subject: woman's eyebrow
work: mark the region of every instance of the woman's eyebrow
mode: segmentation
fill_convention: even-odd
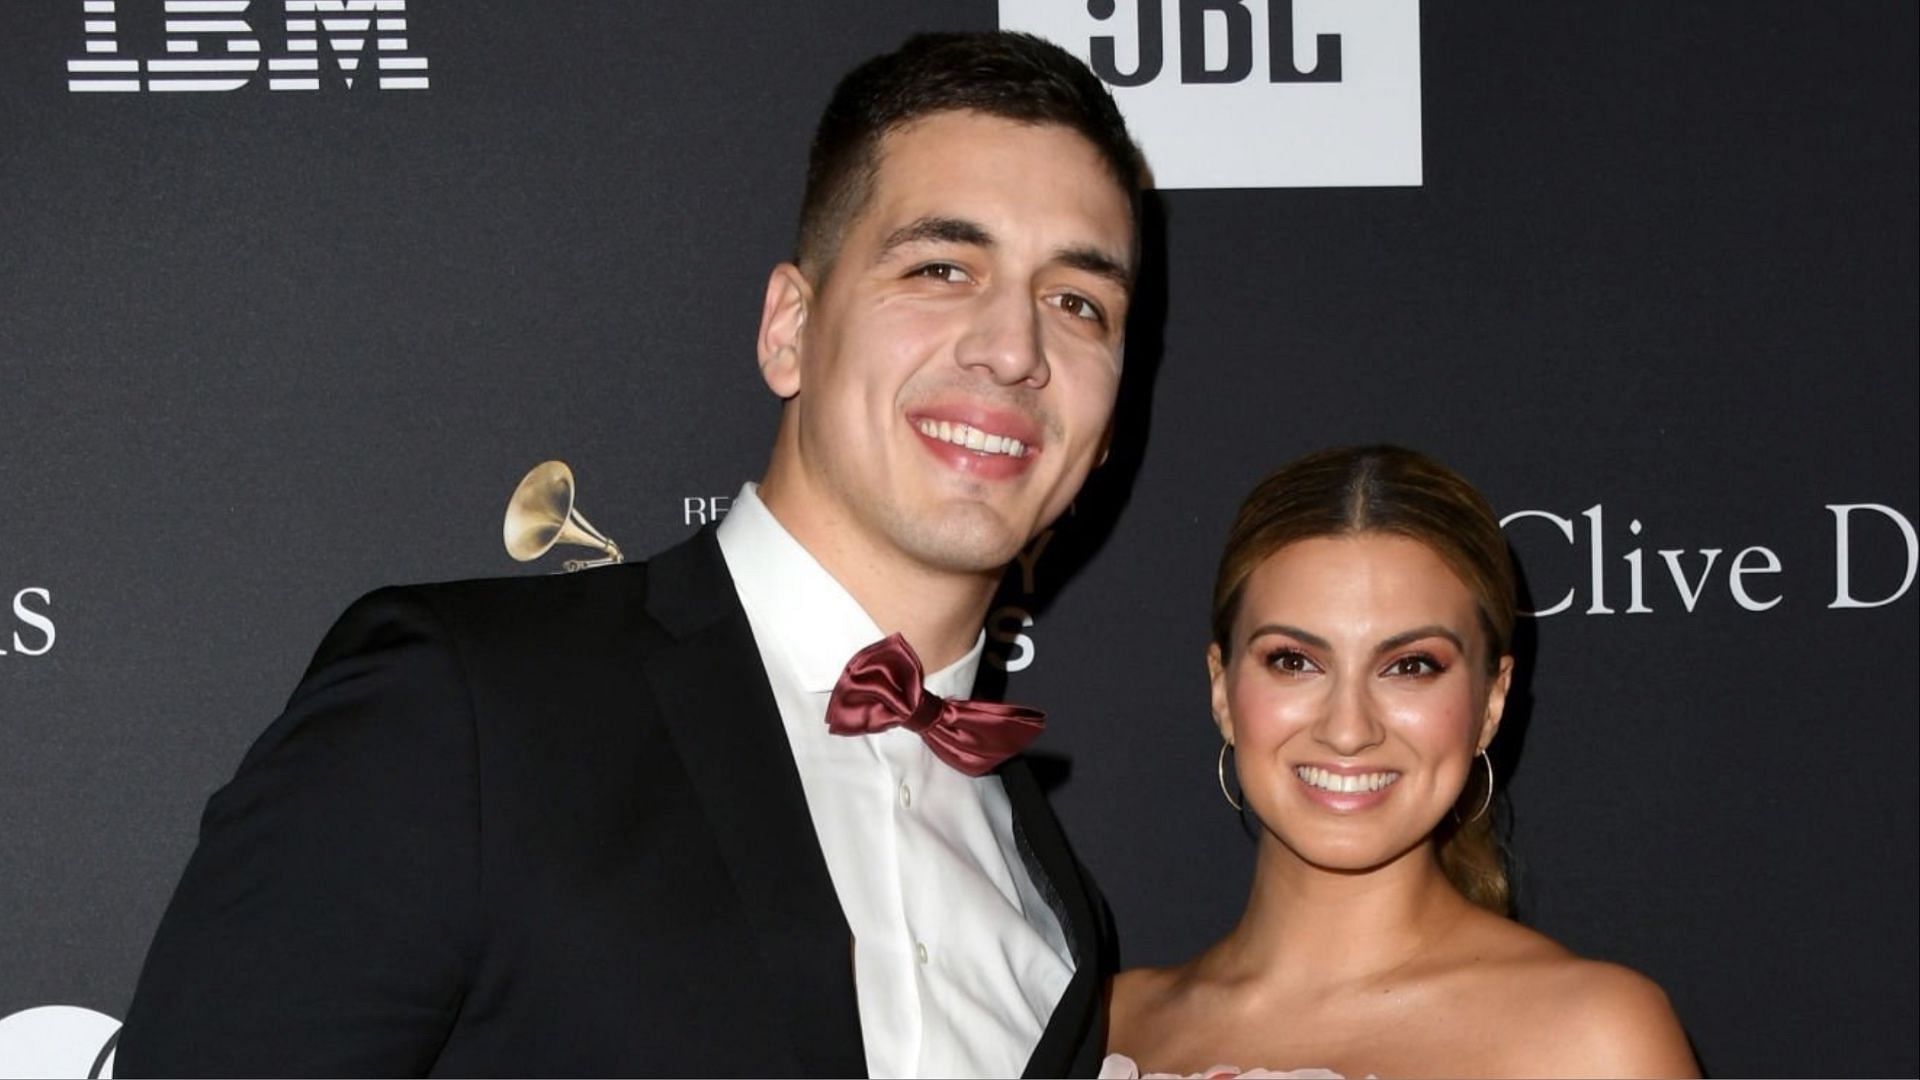
[[[1248,634],[1246,641],[1250,644],[1259,638],[1268,634],[1280,634],[1292,637],[1316,648],[1331,651],[1332,647],[1330,642],[1323,638],[1299,628],[1284,624],[1271,623],[1260,626]]]
[[[1461,637],[1450,628],[1437,624],[1431,624],[1398,633],[1382,641],[1375,649],[1376,654],[1394,650],[1416,641],[1430,637],[1440,637],[1452,643],[1455,648],[1463,653],[1467,651],[1465,644]]]

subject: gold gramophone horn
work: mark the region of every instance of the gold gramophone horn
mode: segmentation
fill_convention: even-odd
[[[503,541],[510,556],[519,561],[530,561],[541,557],[558,544],[583,546],[602,552],[605,557],[591,560],[569,559],[562,566],[568,571],[623,562],[624,557],[616,544],[592,526],[574,507],[575,483],[570,467],[558,460],[540,463],[525,475],[510,498],[503,524]]]

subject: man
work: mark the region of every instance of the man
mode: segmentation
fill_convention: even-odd
[[[759,367],[784,407],[765,479],[744,489],[727,521],[646,563],[571,575],[382,590],[354,605],[329,635],[291,703],[208,807],[199,846],[153,945],[118,1051],[121,1073],[930,1075],[1091,1074],[1101,1053],[1103,953],[1097,905],[1024,763],[995,753],[1032,735],[1020,717],[963,729],[937,697],[913,698],[916,653],[931,694],[965,699],[982,652],[981,623],[1004,566],[1068,504],[1107,444],[1135,258],[1137,155],[1105,90],[1075,59],[1035,38],[989,34],[922,36],[852,72],[836,91],[815,138],[796,260],[770,274],[758,343]],[[856,652],[898,679],[904,725],[853,720],[876,684]]]

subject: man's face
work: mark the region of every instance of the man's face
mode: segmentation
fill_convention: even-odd
[[[790,265],[778,268],[770,282],[760,341],[761,366],[771,388],[789,401],[763,493],[780,521],[837,572],[880,571],[903,558],[921,570],[995,576],[1025,543],[1067,508],[1104,446],[1121,371],[1123,332],[1130,292],[1132,223],[1129,201],[1090,142],[1063,126],[1022,124],[971,112],[945,112],[924,118],[884,138],[869,203],[848,228],[825,282],[810,283]]]

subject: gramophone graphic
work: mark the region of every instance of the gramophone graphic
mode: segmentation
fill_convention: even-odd
[[[540,463],[525,475],[511,496],[503,522],[503,542],[512,559],[525,562],[537,559],[559,544],[582,546],[601,552],[603,557],[591,559],[567,559],[562,565],[566,573],[625,561],[618,545],[595,528],[573,507],[576,487],[572,471],[566,463],[557,460]]]

